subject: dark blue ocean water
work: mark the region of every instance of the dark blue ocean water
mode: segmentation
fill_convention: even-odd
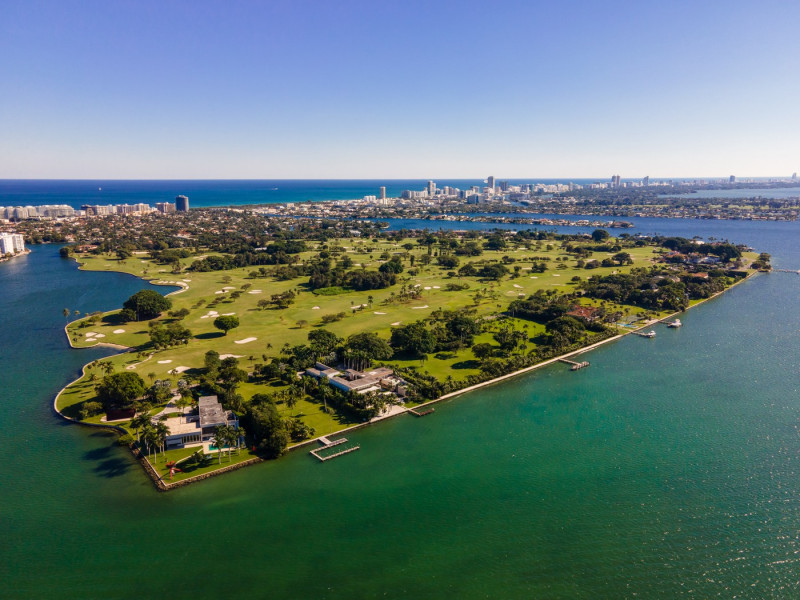
[[[0,180],[0,206],[67,204],[77,208],[84,204],[121,204],[171,202],[178,195],[188,195],[191,207],[227,206],[332,200],[359,199],[366,195],[377,195],[381,186],[386,186],[388,197],[397,197],[404,189],[423,190],[428,180],[131,180]],[[460,180],[436,180],[438,188],[449,186],[467,189],[474,185],[484,185],[483,180]],[[513,180],[509,183],[569,183],[565,180],[544,179],[540,180]],[[595,180],[576,179],[574,183],[589,183]]]

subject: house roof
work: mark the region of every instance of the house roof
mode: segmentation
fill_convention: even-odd
[[[587,319],[592,319],[597,317],[598,309],[594,307],[583,306],[575,305],[571,310],[566,313],[569,316],[577,317]]]
[[[198,401],[198,407],[200,427],[203,427],[227,423],[227,415],[219,402],[217,396],[203,396]]]

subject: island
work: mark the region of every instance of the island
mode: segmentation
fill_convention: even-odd
[[[86,314],[65,325],[66,334],[75,349],[109,344],[122,352],[86,365],[81,376],[58,393],[54,407],[64,417],[88,425],[115,428],[121,444],[129,446],[162,491],[246,465],[278,457],[290,449],[312,445],[321,460],[355,449],[329,437],[400,414],[428,415],[437,401],[561,359],[576,370],[589,364],[578,354],[629,333],[648,334],[660,321],[676,322],[674,315],[769,267],[769,256],[732,243],[621,234],[615,238],[602,228],[590,234],[561,234],[540,230],[467,232],[387,231],[370,224],[333,223],[325,220],[265,220],[260,215],[209,211],[190,229],[142,228],[121,234],[113,227],[95,227],[61,250],[62,257],[79,261],[82,269],[122,271],[176,289],[165,297],[150,289],[134,294],[115,312]],[[64,307],[65,320],[74,314],[73,307]]]

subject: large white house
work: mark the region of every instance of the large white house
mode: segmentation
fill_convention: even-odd
[[[14,233],[0,233],[0,257],[10,254],[16,254],[24,251],[25,249],[24,239],[23,235]]]
[[[205,396],[198,399],[198,415],[168,418],[165,422],[170,432],[166,437],[166,448],[174,448],[198,446],[212,439],[218,426],[226,425],[238,428],[238,419],[233,411],[225,411],[219,402],[217,396]]]

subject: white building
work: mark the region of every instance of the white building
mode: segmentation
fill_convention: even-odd
[[[0,256],[11,254],[16,254],[25,251],[24,238],[21,234],[11,233],[0,233]]]

